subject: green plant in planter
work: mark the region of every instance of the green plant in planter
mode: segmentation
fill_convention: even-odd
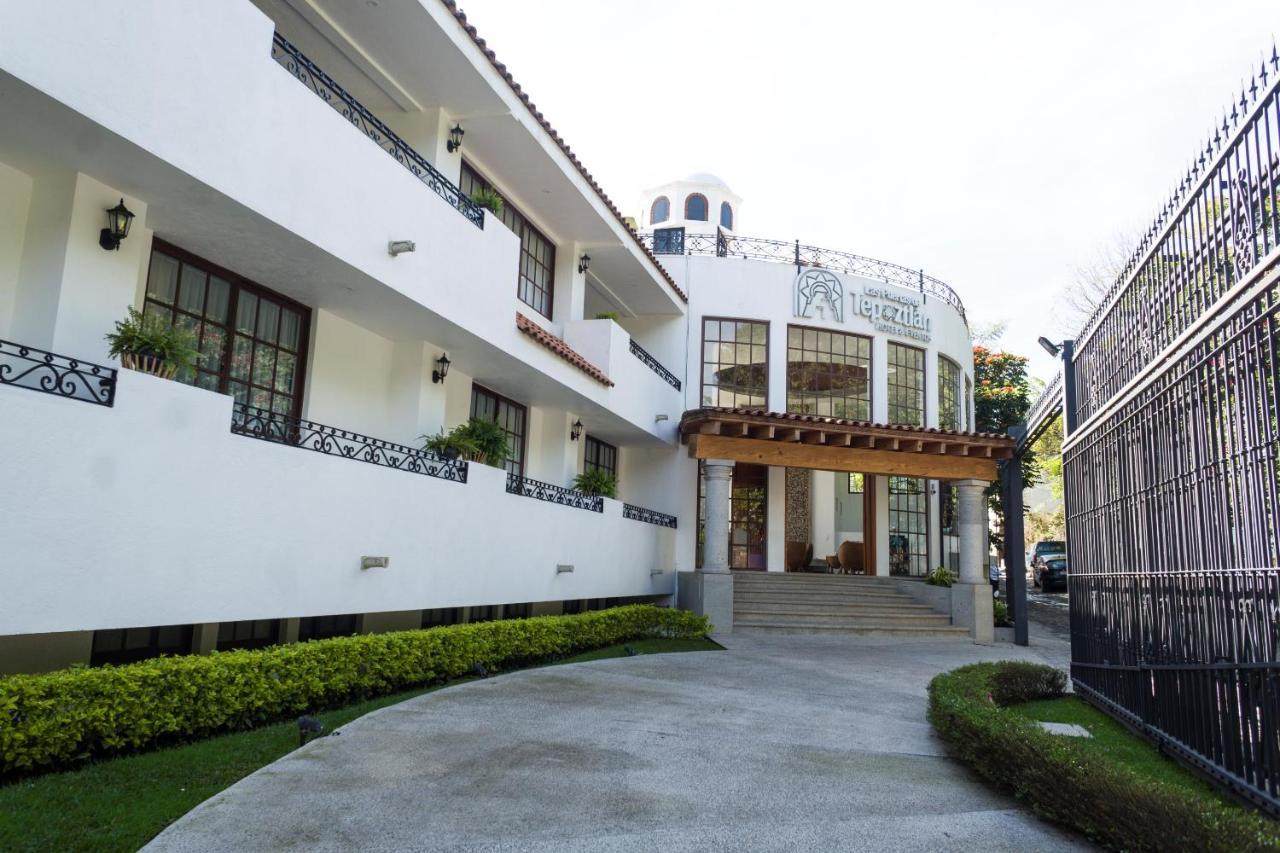
[[[474,191],[471,195],[471,201],[477,205],[490,211],[496,215],[500,215],[504,206],[504,200],[496,191],[481,188]]]
[[[925,581],[927,584],[944,587],[951,587],[957,578],[947,567],[939,566],[926,576]]]
[[[594,319],[601,320],[611,320],[615,322],[620,322],[620,315],[616,312],[612,311],[596,312]]]
[[[495,421],[487,418],[473,417],[467,422],[457,426],[446,434],[442,431],[434,436],[426,437],[424,449],[452,458],[461,458],[487,465],[500,466],[508,458],[510,451],[508,436]]]
[[[1013,624],[1009,617],[1009,609],[1007,603],[1002,601],[993,601],[993,623],[995,627],[1012,627]]]
[[[575,477],[573,485],[576,490],[590,496],[599,496],[615,498],[617,493],[617,483],[615,478],[604,470],[598,469],[590,469],[579,474]]]
[[[447,459],[472,459],[476,452],[476,445],[468,438],[458,433],[460,428],[456,428],[448,433],[442,430],[433,436],[425,436],[424,449]]]
[[[171,379],[177,374],[190,375],[203,358],[198,348],[196,336],[190,330],[172,325],[164,319],[153,315],[145,315],[133,307],[129,307],[127,317],[115,323],[115,330],[104,336],[110,346],[109,355],[120,358],[123,367]]]

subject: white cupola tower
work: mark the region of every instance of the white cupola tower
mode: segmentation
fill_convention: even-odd
[[[693,173],[681,179],[666,183],[646,191],[643,197],[639,220],[641,230],[647,231],[657,228],[684,227],[688,233],[714,233],[717,227],[727,232],[736,232],[739,227],[741,200],[721,178],[709,173]]]

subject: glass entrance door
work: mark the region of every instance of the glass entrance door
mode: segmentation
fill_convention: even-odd
[[[729,549],[730,568],[764,570],[767,566],[767,542],[768,466],[739,463],[734,466],[731,486]],[[700,461],[698,487],[698,529],[696,563],[699,568],[703,565],[703,547],[705,540],[705,494],[703,465]]]

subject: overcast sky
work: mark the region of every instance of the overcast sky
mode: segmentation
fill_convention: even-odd
[[[1143,231],[1248,75],[1256,71],[1280,24],[1280,2],[1205,2],[821,2],[805,0],[464,0],[469,19],[624,212],[635,215],[641,190],[698,170],[716,173],[744,198],[738,230],[742,235],[789,239],[889,260],[942,278],[960,294],[974,323],[1009,322],[1001,347],[1032,357],[1032,372],[1046,378],[1055,366],[1034,342],[1041,333],[1056,339],[1070,333],[1056,295],[1119,236]]]

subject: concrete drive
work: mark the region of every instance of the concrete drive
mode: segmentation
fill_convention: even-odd
[[[375,712],[281,759],[199,806],[160,835],[148,849],[157,851],[228,850],[733,850],[1084,850],[1083,842],[1038,820],[947,757],[925,718],[925,686],[933,674],[975,660],[1036,656],[1027,650],[976,646],[965,639],[805,635],[732,635],[723,639],[728,651],[632,657],[524,671],[442,690]]]

